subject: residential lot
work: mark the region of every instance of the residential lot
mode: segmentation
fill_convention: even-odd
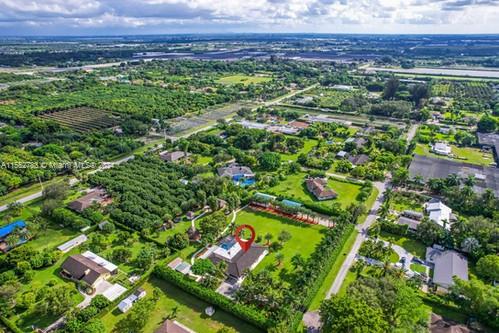
[[[284,243],[282,250],[278,251],[284,255],[282,262],[275,274],[279,276],[279,272],[283,272],[292,270],[291,259],[294,255],[299,254],[305,258],[308,258],[322,238],[322,232],[326,229],[318,225],[312,225],[301,223],[271,214],[246,209],[241,211],[237,214],[236,225],[245,224],[252,225],[255,229],[257,236],[261,238],[261,244],[268,244],[264,238],[267,233],[272,234],[272,242],[277,241],[279,234],[283,231],[288,231],[291,235],[291,239]],[[256,267],[256,272],[264,269],[268,266],[276,266],[276,251],[267,255],[261,263]]]
[[[152,297],[155,289],[160,290],[160,296],[150,317],[142,332],[147,333],[153,333],[173,311],[176,311],[176,320],[197,332],[202,332],[215,333],[224,326],[233,328],[238,332],[246,333],[261,332],[261,331],[245,322],[222,310],[218,309],[212,317],[208,317],[204,312],[209,304],[183,291],[177,287],[167,282],[155,278],[151,278],[142,286],[146,291],[149,296],[145,297]],[[103,321],[107,332],[111,332],[116,324],[126,316],[116,309],[104,316]]]

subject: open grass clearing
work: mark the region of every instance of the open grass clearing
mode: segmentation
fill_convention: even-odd
[[[234,328],[237,332],[246,333],[261,332],[259,329],[218,308],[212,317],[205,316],[204,309],[211,305],[205,302],[167,282],[155,278],[151,278],[142,286],[147,292],[147,297],[152,297],[154,288],[158,288],[161,290],[160,297],[142,332],[147,333],[152,333],[163,323],[167,316],[171,314],[174,308],[178,309],[175,320],[197,332],[201,332],[214,333],[225,326]],[[106,332],[111,332],[116,324],[126,316],[116,308],[114,310],[105,315],[102,319],[106,328]]]
[[[236,75],[232,75],[223,77],[218,80],[219,83],[226,84],[242,84],[246,85],[262,83],[267,82],[272,80],[272,78],[267,76],[259,75],[261,76],[251,76],[242,74],[238,74]]]
[[[282,162],[283,161],[296,161],[300,155],[301,154],[306,154],[308,153],[317,145],[318,141],[314,139],[305,139],[304,143],[304,147],[294,154],[280,153]]]
[[[493,158],[492,153],[488,152],[484,152],[477,148],[467,147],[458,147],[454,145],[451,145],[451,149],[452,153],[457,157],[453,158],[435,154],[430,151],[430,147],[422,144],[417,144],[414,152],[419,155],[447,159],[455,161],[485,166],[487,166],[494,162]]]

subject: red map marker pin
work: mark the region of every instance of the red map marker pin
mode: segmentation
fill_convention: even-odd
[[[244,224],[245,225],[241,225],[236,229],[234,237],[239,244],[243,251],[246,252],[249,250],[255,238],[256,234],[254,229],[252,226]],[[240,235],[243,229],[248,229],[251,233],[251,237],[248,239],[242,239],[241,240]]]

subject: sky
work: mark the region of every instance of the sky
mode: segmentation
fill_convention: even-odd
[[[343,33],[434,34],[499,33],[499,0],[232,0],[15,0],[0,0],[0,35],[6,36],[21,35],[106,35],[139,34],[206,33],[242,33],[246,32],[285,33],[301,32],[312,33]]]

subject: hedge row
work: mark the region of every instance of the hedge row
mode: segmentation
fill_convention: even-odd
[[[402,236],[406,236],[408,232],[408,226],[406,225],[400,225],[392,222],[382,221],[384,222],[380,222],[380,229],[383,231],[393,234]]]
[[[266,330],[267,329],[274,326],[274,322],[266,318],[262,312],[260,312],[253,308],[235,302],[226,297],[219,294],[215,291],[204,287],[195,281],[190,279],[182,274],[165,266],[156,266],[153,272],[154,275],[159,278],[167,281],[177,286],[181,289],[211,304],[215,305],[239,318],[248,322],[255,326]]]
[[[329,256],[327,261],[324,265],[319,276],[318,276],[313,285],[308,288],[306,297],[303,303],[308,309],[313,300],[336,261],[348,239],[354,230],[354,225],[348,223],[343,229],[341,235],[341,239],[337,246],[332,250]]]

